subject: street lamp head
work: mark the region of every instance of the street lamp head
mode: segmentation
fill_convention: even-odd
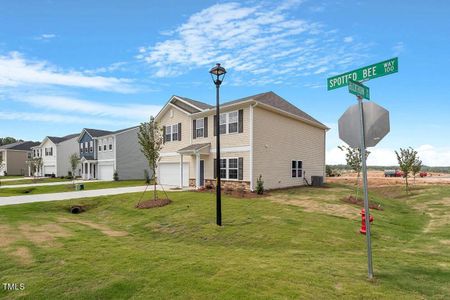
[[[212,68],[209,72],[211,75],[213,81],[216,85],[220,85],[222,83],[226,73],[225,67],[224,69],[220,64],[221,63],[217,63],[215,67]]]

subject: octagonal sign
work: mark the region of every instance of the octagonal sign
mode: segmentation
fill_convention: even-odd
[[[365,126],[365,143],[366,147],[373,147],[390,132],[389,113],[387,110],[373,102],[363,102],[363,106]],[[351,148],[359,148],[361,139],[359,110],[358,103],[348,108],[338,121],[339,135],[340,139],[347,143]]]

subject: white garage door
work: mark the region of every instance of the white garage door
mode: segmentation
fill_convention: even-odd
[[[55,174],[56,176],[56,167],[54,166],[44,166],[44,175],[47,175],[45,176]]]
[[[113,177],[114,169],[113,165],[98,165],[98,179],[103,180],[113,180]],[[119,175],[119,180],[120,178],[120,173]]]
[[[179,186],[180,180],[180,163],[159,163],[159,184]],[[183,186],[189,186],[189,164],[184,162],[183,167]]]

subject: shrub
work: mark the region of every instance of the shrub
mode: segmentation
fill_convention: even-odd
[[[119,181],[119,176],[117,171],[114,171],[113,178],[114,181]]]
[[[264,192],[264,181],[262,179],[262,175],[259,175],[258,180],[257,178],[256,190],[257,194],[262,195]]]
[[[145,182],[146,184],[150,184],[150,177],[149,173],[147,169],[144,169],[144,176]]]

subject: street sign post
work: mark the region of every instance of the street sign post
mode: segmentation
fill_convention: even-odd
[[[372,102],[363,102],[363,98],[370,99],[369,89],[359,82],[364,81],[398,72],[398,58],[394,58],[382,62],[364,67],[356,70],[331,77],[327,79],[327,89],[332,90],[349,85],[349,91],[357,96],[358,105],[350,107],[339,120],[339,132],[340,138],[347,142],[350,146],[355,148],[359,147],[361,151],[362,170],[364,197],[365,220],[368,263],[368,275],[369,279],[373,279],[373,273],[371,243],[370,215],[368,197],[367,169],[366,160],[366,147],[375,146],[389,131],[389,115],[388,111]],[[367,109],[367,114],[364,109]]]
[[[349,92],[357,96],[359,96],[365,99],[370,100],[370,93],[369,88],[358,82],[351,80],[349,80],[348,84]]]
[[[387,75],[398,72],[398,58],[393,58],[391,59],[374,64],[358,69],[338,75],[331,77],[327,79],[327,86],[328,90],[331,90],[346,86],[349,84],[349,80],[358,81],[364,81]]]

